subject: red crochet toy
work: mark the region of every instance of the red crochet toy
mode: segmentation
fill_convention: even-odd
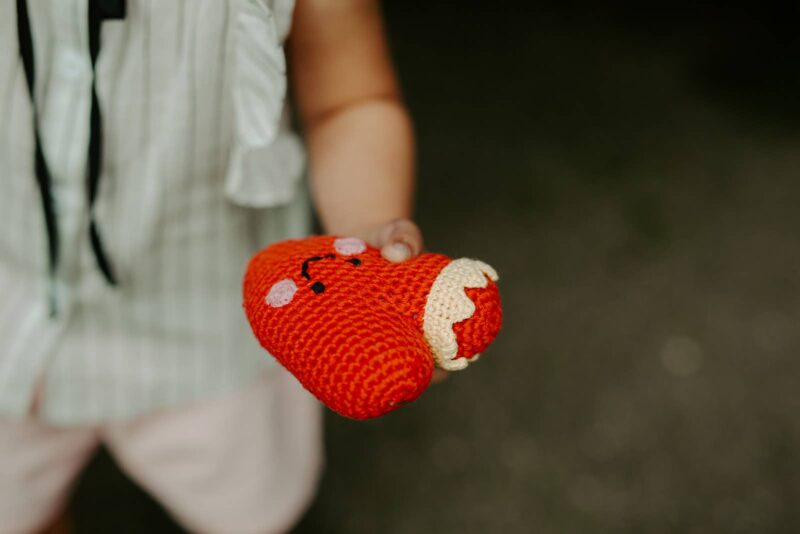
[[[443,255],[427,253],[401,263],[392,263],[382,257],[379,250],[358,239],[322,236],[280,242],[260,251],[250,262],[244,280],[244,307],[252,328],[260,343],[312,393],[331,409],[349,418],[364,419],[382,415],[417,398],[429,386],[434,364],[446,370],[464,369],[493,341],[501,326],[501,307],[494,269],[482,262],[464,258],[453,260]]]

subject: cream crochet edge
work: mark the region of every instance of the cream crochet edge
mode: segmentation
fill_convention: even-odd
[[[426,340],[432,350],[436,363],[440,368],[450,371],[465,369],[470,362],[477,360],[480,355],[476,354],[470,358],[456,358],[458,351],[457,339],[452,326],[473,316],[476,304],[465,294],[465,288],[484,288],[488,285],[487,276],[494,281],[498,281],[498,275],[492,267],[481,261],[465,258],[461,258],[452,261],[444,267],[432,284],[426,303],[423,319],[423,332]]]

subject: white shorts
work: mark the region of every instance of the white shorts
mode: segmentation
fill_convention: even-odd
[[[253,533],[286,531],[297,521],[313,497],[322,465],[322,429],[320,404],[290,375],[277,365],[256,383],[238,392],[185,407],[164,410],[135,420],[87,427],[53,427],[33,418],[20,421],[0,421],[0,533],[24,533],[37,531],[55,519],[66,502],[71,488],[81,470],[99,444],[104,443],[125,472],[160,502],[184,528],[196,532]]]

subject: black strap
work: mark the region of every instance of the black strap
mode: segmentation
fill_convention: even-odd
[[[50,299],[50,310],[52,315],[56,314],[55,276],[58,265],[60,246],[54,199],[51,191],[52,177],[44,155],[35,100],[35,57],[27,4],[27,0],[17,0],[17,25],[20,55],[22,60],[33,109],[33,126],[35,142],[35,172],[42,202],[48,239],[49,271],[51,284]],[[98,190],[102,158],[102,121],[93,72],[90,122],[90,135],[87,166],[87,194],[89,210],[89,223],[90,243],[100,270],[110,285],[117,285],[117,280],[101,239],[92,209]],[[126,0],[89,0],[88,20],[90,53],[93,71],[100,48],[100,29],[102,21],[109,18],[124,18],[126,10]]]
[[[35,67],[33,45],[26,0],[17,0],[17,24],[20,54],[22,60],[33,109],[33,127],[35,142],[34,168],[42,202],[48,241],[48,266],[50,277],[50,296],[49,300],[51,316],[56,314],[55,281],[55,274],[57,267],[59,252],[59,237],[54,202],[51,191],[52,179],[44,156],[38,124],[38,116],[35,104]]]
[[[95,67],[100,48],[100,30],[104,14],[103,7],[106,3],[96,0],[89,0],[88,28],[89,32],[89,47],[92,67],[93,71],[90,120],[90,135],[88,156],[87,187],[87,192],[89,211],[89,231],[91,244],[99,268],[110,285],[117,286],[117,280],[102,242],[94,216],[92,208],[97,195],[100,177],[102,154],[103,128],[95,82]]]

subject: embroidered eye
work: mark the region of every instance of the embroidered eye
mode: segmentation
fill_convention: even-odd
[[[323,293],[325,290],[325,285],[318,281],[313,284],[312,283],[311,289],[314,293],[319,294]]]
[[[346,259],[345,261],[352,264],[352,265],[357,266],[361,265],[361,260],[357,258]]]

